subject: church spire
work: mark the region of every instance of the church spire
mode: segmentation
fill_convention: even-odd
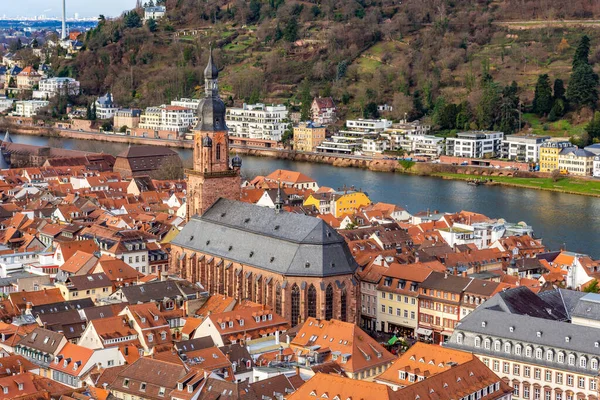
[[[281,184],[279,180],[278,182],[278,189],[276,198],[275,203],[275,210],[277,214],[281,213],[283,206],[283,202],[281,194]]]
[[[204,71],[205,85],[205,93],[206,97],[218,97],[218,69],[215,64],[213,60],[213,53],[212,42],[209,49],[209,57],[207,65]]]

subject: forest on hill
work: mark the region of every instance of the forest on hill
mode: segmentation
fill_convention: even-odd
[[[428,118],[439,127],[449,130],[471,128],[516,130],[515,112],[533,110],[533,102],[540,75],[547,75],[552,86],[557,78],[568,88],[573,69],[573,57],[583,35],[588,37],[588,64],[592,72],[600,60],[600,3],[593,0],[509,0],[487,1],[465,0],[333,0],[311,1],[279,0],[162,0],[168,11],[166,18],[144,24],[141,9],[133,10],[114,20],[101,19],[98,27],[86,33],[84,50],[71,60],[56,57],[53,61],[59,76],[71,76],[80,80],[85,93],[91,96],[111,90],[120,105],[142,107],[166,103],[175,98],[197,96],[202,84],[202,72],[210,42],[214,44],[217,62],[223,70],[221,74],[222,95],[230,104],[255,101],[285,103],[300,110],[314,95],[333,96],[345,117],[376,116],[374,105],[388,103],[394,108],[389,117]],[[562,111],[560,118],[567,116],[572,125],[587,122],[595,105],[588,102]],[[539,113],[543,124],[549,113]]]

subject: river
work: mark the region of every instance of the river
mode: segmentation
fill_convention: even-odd
[[[524,221],[533,226],[536,236],[543,238],[543,242],[549,249],[556,250],[564,246],[569,250],[588,254],[600,258],[600,198],[527,189],[497,186],[469,186],[464,182],[425,177],[371,171],[354,168],[340,168],[329,165],[256,157],[243,157],[242,175],[249,178],[269,173],[278,168],[299,171],[317,180],[320,185],[336,188],[354,185],[368,193],[372,200],[397,204],[412,213],[428,209],[451,212],[466,210],[481,213],[493,218],[503,218],[511,222]],[[102,151],[116,155],[128,146],[123,144],[19,135],[11,135],[14,142],[91,151]],[[176,149],[184,160],[191,157],[191,149]]]

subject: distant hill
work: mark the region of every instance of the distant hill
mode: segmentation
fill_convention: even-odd
[[[394,105],[390,117],[399,118],[407,115],[418,117],[434,108],[437,101],[477,104],[481,95],[479,85],[483,69],[502,86],[515,80],[519,87],[519,96],[527,103],[533,96],[533,88],[539,74],[548,73],[550,77],[568,80],[573,52],[579,38],[584,32],[592,39],[591,62],[600,61],[600,25],[594,18],[600,18],[600,1],[512,0],[488,1],[460,0],[354,1],[348,0],[298,1],[274,0],[228,1],[166,0],[168,16],[158,22],[154,32],[139,23],[139,18],[129,14],[115,21],[103,21],[85,37],[85,49],[73,59],[57,61],[59,75],[78,77],[85,92],[91,95],[110,90],[121,105],[142,107],[165,103],[175,98],[195,96],[202,85],[202,68],[206,60],[209,43],[214,43],[217,62],[224,69],[221,75],[222,94],[230,102],[256,101],[285,102],[298,106],[303,98],[315,95],[332,95],[347,116],[361,116],[369,103]]]

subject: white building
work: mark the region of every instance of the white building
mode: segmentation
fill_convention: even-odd
[[[362,149],[362,138],[358,137],[349,137],[341,135],[335,135],[330,138],[322,142],[320,145],[316,147],[316,152],[324,153],[343,154],[351,154]]]
[[[384,119],[375,120],[369,119],[360,119],[356,120],[346,120],[346,126],[348,130],[359,131],[383,131],[388,128],[392,128],[392,121]]]
[[[369,154],[380,154],[385,151],[390,149],[390,143],[389,139],[382,136],[369,136],[362,139],[362,152]]]
[[[593,162],[593,176],[596,177],[600,177],[600,156],[595,156]]]
[[[146,7],[144,10],[144,20],[145,22],[151,19],[157,20],[165,16],[166,12],[166,7],[162,6],[154,6],[152,7]]]
[[[24,117],[26,118],[30,117],[35,116],[40,109],[49,105],[49,101],[37,100],[26,100],[22,101],[16,101],[15,111],[11,114],[14,116]]]
[[[417,133],[401,134],[394,133],[390,135],[390,140],[392,144],[392,148],[395,150],[402,149],[415,155],[420,156],[425,156],[433,158],[437,158],[442,154],[444,147],[444,138]]]
[[[170,131],[180,133],[188,132],[194,125],[195,111],[189,108],[178,106],[168,105],[162,105],[159,107],[148,107],[140,118],[139,128],[147,129],[157,131]]]
[[[3,112],[11,110],[13,106],[15,100],[4,97],[0,97],[0,112]]]
[[[459,132],[456,138],[447,138],[446,143],[446,154],[450,156],[459,157],[475,158],[494,157],[500,153],[502,141],[504,136],[502,132],[483,131]]]
[[[103,96],[101,96],[95,101],[96,111],[96,118],[102,120],[106,119],[110,119],[114,117],[119,108],[113,101],[112,93],[107,93]]]
[[[524,162],[532,162],[536,163],[539,161],[540,149],[543,143],[551,139],[551,136],[523,135],[507,135],[502,142],[502,158]]]
[[[44,79],[39,82],[39,90],[33,91],[33,98],[44,100],[55,96],[59,94],[66,94],[72,96],[77,96],[80,91],[80,82],[72,78],[64,77],[56,77],[52,78]]]
[[[226,123],[229,129],[230,136],[234,136],[255,139],[280,141],[283,134],[289,127],[287,106],[281,105],[273,105],[269,106],[264,104],[259,103],[252,105],[244,104],[242,108],[227,108],[226,117]]]

